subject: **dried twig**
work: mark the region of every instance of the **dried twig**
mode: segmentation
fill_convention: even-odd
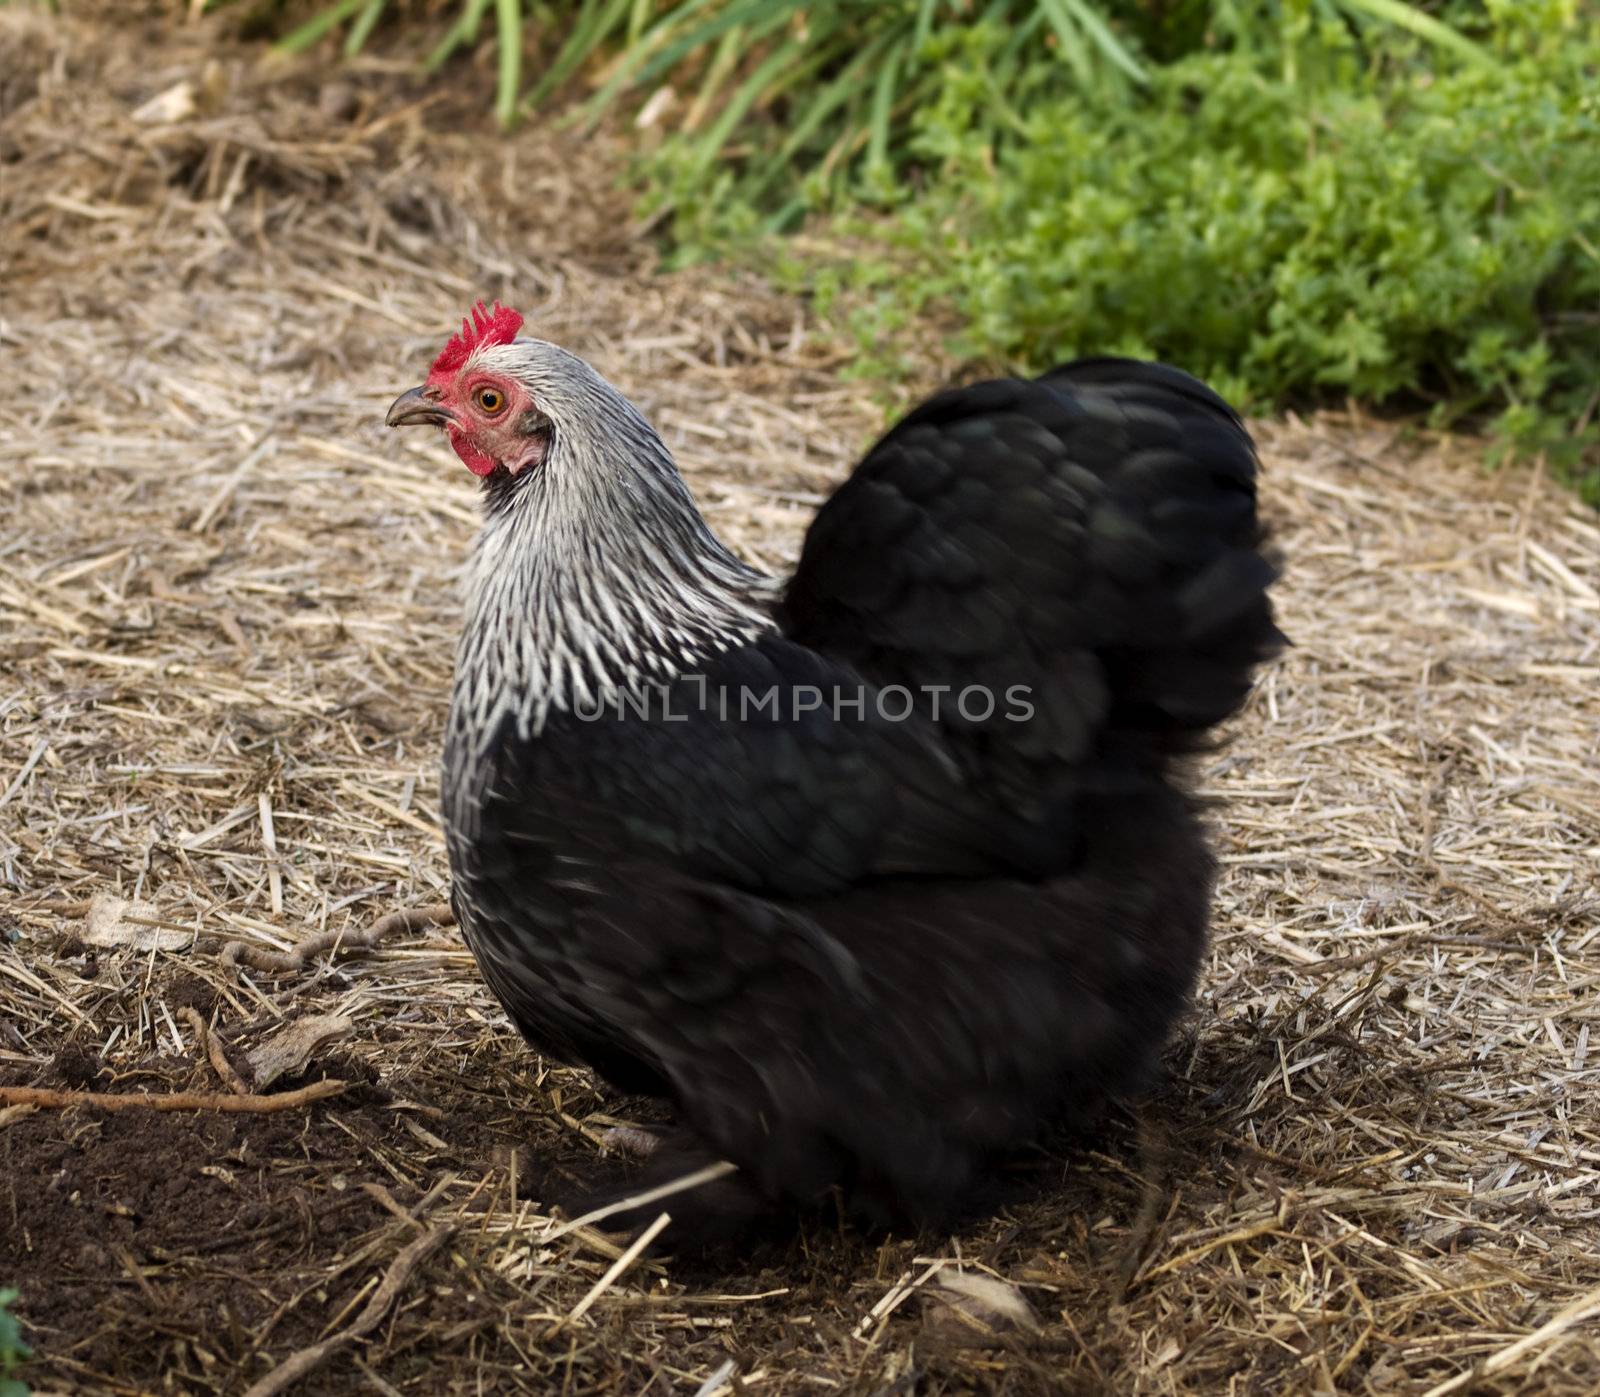
[[[338,1095],[346,1089],[344,1081],[325,1079],[295,1090],[269,1095],[229,1095],[186,1092],[164,1093],[117,1093],[0,1085],[0,1105],[27,1105],[56,1109],[85,1105],[111,1110],[142,1108],[158,1111],[206,1111],[260,1114],[284,1111]]]
[[[289,951],[280,952],[251,945],[239,940],[231,941],[224,947],[221,958],[225,965],[242,966],[266,973],[285,973],[304,968],[316,956],[332,951],[348,952],[373,949],[386,937],[454,924],[454,914],[448,903],[392,912],[364,929],[319,932],[304,939]]]
[[[178,1012],[195,1033],[201,1047],[214,1071],[231,1092],[239,1096],[249,1095],[250,1089],[228,1060],[217,1037],[209,1028],[204,1019],[194,1007],[185,1005]]]
[[[427,1232],[410,1243],[400,1252],[385,1272],[382,1280],[355,1321],[343,1331],[297,1352],[247,1389],[243,1397],[273,1397],[312,1373],[342,1348],[362,1338],[375,1329],[403,1292],[414,1271],[455,1232],[453,1226],[445,1225]]]

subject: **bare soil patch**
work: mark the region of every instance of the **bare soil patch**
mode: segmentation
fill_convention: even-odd
[[[457,619],[455,580],[474,527],[473,483],[430,441],[384,433],[380,419],[479,294],[517,304],[536,331],[590,357],[660,422],[714,525],[757,562],[781,569],[821,495],[842,476],[881,420],[866,388],[840,380],[843,353],[802,306],[728,273],[659,274],[615,187],[615,145],[538,125],[505,139],[485,125],[480,73],[431,89],[379,58],[345,69],[273,63],[247,44],[122,5],[69,21],[0,7],[0,1059],[0,1083],[129,1092],[227,1091],[203,1039],[245,1076],[252,1051],[312,1015],[349,1025],[264,1094],[335,1078],[340,1094],[276,1115],[0,1107],[0,1286],[18,1285],[40,1391],[237,1393],[332,1338],[296,1391],[655,1393],[1596,1392],[1600,1379],[1600,519],[1533,472],[1485,473],[1476,443],[1417,442],[1352,415],[1260,423],[1267,507],[1290,565],[1281,601],[1295,649],[1270,671],[1226,747],[1198,765],[1224,866],[1210,967],[1164,1086],[1092,1141],[1049,1141],[997,1183],[995,1210],[951,1238],[800,1237],[721,1273],[645,1261],[608,1280],[617,1249],[587,1229],[557,1233],[550,1204],[600,1169],[602,1131],[644,1111],[520,1045],[450,929],[428,929],[277,975],[223,964],[231,940],[278,950],[446,895],[435,774]],[[1039,1327],[976,1328],[933,1299],[949,1272],[1002,1280],[1024,1295]]]

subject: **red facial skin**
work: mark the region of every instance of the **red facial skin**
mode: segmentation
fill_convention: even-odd
[[[480,371],[430,374],[425,393],[450,413],[451,420],[444,428],[451,445],[468,469],[481,478],[490,475],[498,465],[504,465],[511,474],[541,463],[548,443],[544,433],[528,434],[525,429],[526,417],[535,408],[527,389],[515,379]]]

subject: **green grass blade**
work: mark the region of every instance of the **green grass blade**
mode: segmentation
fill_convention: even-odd
[[[699,129],[719,92],[737,65],[741,55],[741,47],[745,37],[743,28],[735,27],[724,34],[706,70],[700,89],[683,118],[682,126],[684,130],[692,132]]]
[[[783,170],[832,113],[839,109],[858,90],[862,74],[882,49],[884,41],[880,40],[864,50],[817,93],[793,123],[789,135],[754,183],[757,188],[765,187],[771,178]],[[837,50],[829,49],[816,53],[795,76],[796,81],[804,81],[839,55]]]
[[[1106,58],[1133,80],[1142,84],[1147,81],[1147,74],[1130,52],[1117,38],[1096,8],[1085,0],[1052,0],[1052,3],[1060,4],[1076,21],[1082,31]]]
[[[790,45],[783,45],[768,56],[737,89],[717,120],[698,144],[696,166],[701,171],[708,169],[728,142],[734,130],[761,98],[774,96],[799,79],[801,73]]]
[[[1093,72],[1082,36],[1061,0],[1039,0],[1040,6],[1057,38],[1060,51],[1080,84],[1086,86],[1092,81]]]
[[[797,196],[791,199],[769,218],[763,226],[763,233],[768,236],[775,236],[787,231],[802,218],[807,209],[807,202],[803,197]]]
[[[496,0],[497,26],[498,72],[496,115],[502,127],[508,127],[515,121],[521,66],[522,19],[521,0]]]
[[[275,46],[278,51],[286,53],[298,53],[310,48],[369,2],[369,0],[337,0],[322,12],[290,32]]]
[[[865,140],[867,133],[854,119],[859,106],[860,94],[854,93],[843,124],[842,134],[822,159],[817,168],[818,175],[826,182],[833,183],[836,171],[841,179],[855,152]]]
[[[1015,61],[1041,25],[1045,23],[1046,17],[1042,11],[1037,11],[1016,27],[1001,54],[1002,60],[1008,62]]]
[[[1446,49],[1467,61],[1486,67],[1494,67],[1494,61],[1489,53],[1455,29],[1403,0],[1340,0],[1344,6],[1406,30],[1438,47]]]
[[[538,106],[592,56],[626,14],[633,0],[610,0],[609,4],[598,1],[587,6],[574,30],[551,63],[523,100],[523,106],[530,108]]]
[[[704,8],[711,0],[687,0],[686,4],[665,16],[629,43],[628,47],[598,91],[582,108],[584,122],[592,123],[622,90],[638,80],[636,71],[648,61],[651,54],[659,51],[671,38],[675,28],[697,10]]]
[[[357,16],[347,36],[344,50],[346,57],[355,57],[360,53],[378,20],[387,6],[387,0],[369,0],[366,6]]]
[[[692,27],[685,23],[694,12],[708,8],[708,0],[693,0],[667,15],[621,63],[606,84],[586,106],[586,115],[591,122],[625,87],[645,83],[674,66],[679,61],[735,26],[749,24],[753,31],[770,30],[805,8],[804,0],[734,0],[712,18]]]
[[[424,61],[424,71],[436,72],[461,46],[472,43],[476,38],[482,19],[488,8],[489,0],[465,0],[460,16]]]
[[[643,35],[654,11],[654,0],[634,0],[629,18],[627,29],[627,42],[630,47],[639,41]]]
[[[869,171],[887,169],[892,110],[900,72],[910,41],[901,40],[881,67],[875,85],[869,124],[869,138],[867,150],[867,167]]]
[[[661,53],[650,59],[640,71],[640,80],[647,80],[659,74],[733,27],[749,26],[753,33],[766,33],[780,26],[799,12],[807,11],[805,0],[732,0],[721,12],[683,33]],[[816,35],[814,31],[806,42],[815,42]],[[827,17],[825,11],[818,21]]]
[[[433,74],[449,60],[459,48],[470,40],[464,15],[450,26],[440,40],[424,59],[422,66],[424,73]]]

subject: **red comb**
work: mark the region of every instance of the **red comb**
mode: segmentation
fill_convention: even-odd
[[[524,322],[524,317],[513,309],[501,306],[497,301],[491,311],[481,299],[473,309],[470,320],[464,318],[461,330],[451,338],[432,364],[429,378],[452,374],[461,367],[474,352],[484,346],[508,344],[515,339]]]

